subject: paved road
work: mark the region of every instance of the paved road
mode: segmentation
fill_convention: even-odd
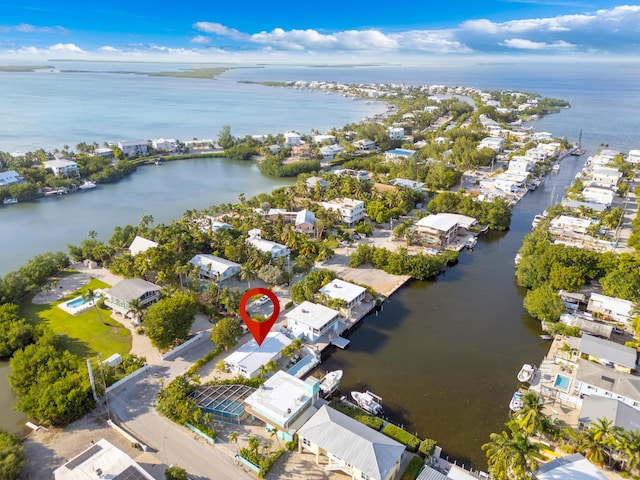
[[[186,370],[196,360],[212,350],[214,346],[207,336],[161,364],[150,367],[146,373],[132,380],[109,394],[108,399],[112,416],[115,421],[156,451],[157,458],[167,465],[175,464],[184,468],[192,475],[202,479],[230,480],[255,478],[236,465],[231,452],[221,445],[212,446],[207,444],[193,433],[161,416],[154,407],[156,396],[160,389],[162,382],[166,383]]]

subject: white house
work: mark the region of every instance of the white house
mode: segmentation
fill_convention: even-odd
[[[296,213],[295,219],[294,223],[296,231],[310,235],[315,234],[315,225],[317,220],[314,213],[312,211],[305,209],[297,212]]]
[[[385,152],[385,157],[387,161],[391,161],[395,162],[401,160],[408,159],[412,159],[416,158],[416,151],[411,149],[393,149]]]
[[[617,186],[623,174],[617,168],[611,167],[601,167],[593,170],[591,174],[592,184],[593,184],[605,187],[613,187]]]
[[[640,386],[638,383],[638,376],[628,373],[618,371],[600,364],[583,359],[579,359],[575,381],[574,392],[575,396],[597,396],[616,399],[640,411]]]
[[[500,152],[504,145],[504,139],[499,137],[487,137],[482,139],[477,147],[478,150],[483,150],[481,149],[487,148],[491,149],[496,152]]]
[[[526,174],[521,174],[503,173],[503,174],[496,176],[493,181],[493,186],[497,189],[502,191],[506,193],[516,193],[519,189],[523,189],[528,175]]]
[[[299,452],[305,450],[315,454],[317,464],[320,464],[320,454],[326,455],[329,464],[325,466],[325,470],[341,470],[353,479],[376,480],[392,480],[396,478],[399,472],[401,459],[405,449],[403,445],[381,433],[325,405],[312,416],[298,432],[298,444]]]
[[[334,135],[320,134],[322,135],[314,135],[312,138],[314,144],[331,144],[335,142],[336,138]]]
[[[202,218],[195,221],[200,226],[200,230],[206,233],[214,233],[221,229],[232,229],[233,227],[229,224],[225,222],[220,221],[211,216],[205,216]]]
[[[403,140],[405,135],[404,128],[402,127],[389,127],[387,131],[388,135],[391,140]]]
[[[137,278],[122,280],[110,288],[104,291],[105,299],[105,304],[115,312],[120,314],[123,318],[130,317],[137,323],[138,319],[134,317],[135,313],[131,311],[131,302],[136,300],[141,308],[145,308],[158,301],[160,297],[161,287],[145,280]]]
[[[249,237],[246,241],[255,248],[263,252],[271,254],[272,259],[289,256],[291,252],[289,248],[283,245],[267,240],[261,238],[261,233],[259,229],[254,229],[249,231]]]
[[[509,162],[508,166],[507,173],[511,174],[524,175],[528,175],[532,169],[533,165],[530,159],[525,157],[517,156],[512,158]]]
[[[302,144],[301,136],[299,132],[293,131],[286,131],[288,132],[284,132],[284,136],[285,140],[284,143],[285,147],[289,147],[298,146]]]
[[[535,147],[526,151],[524,156],[535,161],[535,162],[539,162],[544,161],[547,157],[548,159],[549,155],[548,152],[544,149],[536,147]]]
[[[319,177],[315,176],[313,176],[308,178],[305,182],[306,186],[307,186],[307,190],[312,191],[315,189],[316,185],[320,185],[321,190],[325,191],[326,187],[331,183]]]
[[[177,149],[177,141],[174,139],[168,139],[161,138],[157,139],[153,139],[151,142],[154,149],[162,151],[173,152]]]
[[[338,155],[344,152],[344,147],[338,144],[333,144],[329,145],[322,146],[319,150],[325,160],[330,160],[334,158]]]
[[[341,300],[345,302],[345,308],[349,310],[361,303],[365,297],[366,293],[366,288],[353,284],[340,279],[334,279],[329,283],[318,290],[327,298]]]
[[[630,323],[632,315],[632,311],[634,306],[633,302],[623,299],[608,296],[596,293],[591,293],[587,308],[589,312],[601,314],[607,319],[617,322]]]
[[[582,190],[582,194],[583,198],[586,203],[596,203],[604,205],[608,207],[612,205],[615,195],[613,191],[607,188],[593,187],[587,187]]]
[[[96,156],[108,158],[113,156],[113,150],[110,148],[105,147],[101,148],[96,148],[93,152]]]
[[[320,381],[309,376],[309,381],[303,381],[283,371],[278,371],[268,379],[244,401],[249,407],[248,412],[266,423],[268,430],[278,429],[278,435],[287,441],[291,441],[297,431],[317,410],[313,405],[319,399]]]
[[[577,453],[571,455],[565,456],[543,464],[533,473],[533,477],[537,480],[557,480],[561,479],[570,480],[607,480],[607,478],[603,473],[581,454]]]
[[[377,148],[375,142],[371,140],[367,139],[363,139],[353,142],[353,144],[359,152],[372,152],[377,150]]]
[[[552,219],[550,223],[550,232],[556,234],[570,232],[580,234],[586,234],[592,223],[591,219],[587,218],[579,218],[566,215],[561,215]]]
[[[140,236],[136,235],[136,236],[129,247],[130,254],[133,256],[146,251],[150,248],[158,247],[156,246],[160,245],[156,242],[152,241]]]
[[[420,192],[422,191],[424,184],[423,182],[419,182],[412,180],[401,178],[397,178],[389,182],[393,185],[403,187]]]
[[[228,279],[236,275],[241,269],[241,265],[223,258],[208,254],[196,254],[189,262],[196,267],[199,267],[199,273],[200,277],[220,282]]]
[[[364,218],[364,202],[359,200],[344,198],[338,198],[323,202],[322,203],[322,207],[327,210],[334,210],[339,212],[344,223],[350,227],[355,225]]]
[[[636,149],[632,150],[630,150],[628,155],[626,159],[626,161],[632,164],[636,165],[640,163],[640,150]]]
[[[80,171],[78,166],[76,162],[66,159],[54,159],[56,160],[45,161],[43,164],[46,169],[51,169],[55,176],[60,176],[66,178],[80,178]]]
[[[4,187],[19,184],[24,183],[24,179],[14,170],[8,170],[10,171],[0,172],[0,187]]]
[[[331,332],[337,332],[338,328],[339,312],[323,305],[312,303],[308,301],[304,302],[286,314],[285,317],[287,319],[288,327],[297,338],[304,337],[308,342],[315,343],[321,336]]]
[[[242,345],[224,359],[225,365],[234,375],[238,375],[247,378],[253,378],[259,374],[260,367],[272,360],[277,361],[281,356],[281,350],[293,342],[282,333],[272,331],[268,333],[261,346],[253,339]]]
[[[118,143],[118,147],[123,153],[127,157],[135,157],[144,155],[148,154],[148,142],[144,140],[140,140],[138,141],[122,141]]]
[[[419,220],[415,225],[416,231],[430,243],[439,248],[446,248],[455,241],[456,235],[461,228],[467,229],[477,222],[474,218],[462,215],[449,213],[441,213],[433,215],[429,215]]]

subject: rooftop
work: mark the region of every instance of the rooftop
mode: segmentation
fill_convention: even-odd
[[[111,288],[105,291],[108,295],[127,301],[139,298],[144,294],[150,291],[159,291],[160,287],[152,283],[142,279],[135,278],[133,279],[126,279],[119,282]]]
[[[158,243],[137,235],[136,236],[129,247],[130,254],[134,256],[140,253],[144,252],[150,248],[156,247],[159,245]]]
[[[348,303],[354,300],[366,290],[365,288],[345,281],[340,279],[335,279],[320,289],[319,291],[325,295],[331,298],[343,300]]]
[[[256,371],[263,365],[278,355],[282,349],[290,344],[291,340],[280,332],[270,332],[260,346],[259,346],[254,338],[239,347],[225,359],[225,363],[238,365],[244,368],[250,374]]]
[[[294,320],[299,323],[306,325],[317,330],[321,330],[325,326],[336,318],[339,314],[339,312],[323,305],[312,303],[308,301],[304,301],[304,302],[286,314],[287,319]]]
[[[607,340],[586,334],[581,337],[579,346],[579,350],[583,353],[607,360],[621,366],[633,369],[636,369],[637,357],[637,351],[633,348],[629,347]]]
[[[419,220],[416,224],[418,226],[432,228],[443,231],[447,231],[457,225],[467,228],[477,222],[474,218],[463,215],[448,213],[441,213],[433,215],[429,215]]]
[[[240,267],[240,265],[234,262],[209,254],[196,254],[190,261],[193,265],[205,270],[211,268],[212,271],[220,273],[226,270],[231,267]]]
[[[621,372],[584,359],[578,359],[578,370],[576,374],[576,380],[626,397],[640,402],[640,377],[626,373]]]
[[[544,464],[540,466],[538,470],[533,476],[538,480],[607,480],[606,476],[580,454],[576,453],[571,455],[565,456]]]

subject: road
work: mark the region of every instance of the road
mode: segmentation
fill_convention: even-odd
[[[206,335],[205,337],[171,358],[149,368],[147,372],[133,379],[109,394],[108,399],[111,415],[116,422],[157,452],[158,459],[167,465],[178,465],[186,469],[194,478],[203,479],[215,478],[217,480],[255,479],[235,463],[232,452],[221,445],[212,446],[197,438],[195,434],[161,416],[155,409],[155,399],[163,383],[167,383],[190,367],[192,363],[213,349],[214,345]]]

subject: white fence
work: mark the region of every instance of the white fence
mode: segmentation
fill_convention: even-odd
[[[138,376],[149,369],[149,365],[144,365],[144,366],[133,372],[127,376],[121,379],[107,388],[106,391],[108,393],[114,390],[125,383],[129,380]]]
[[[172,350],[168,352],[161,356],[162,360],[166,360],[171,356],[177,353],[188,346],[203,338],[204,334],[204,333],[201,332],[196,335],[192,338],[183,343]]]

